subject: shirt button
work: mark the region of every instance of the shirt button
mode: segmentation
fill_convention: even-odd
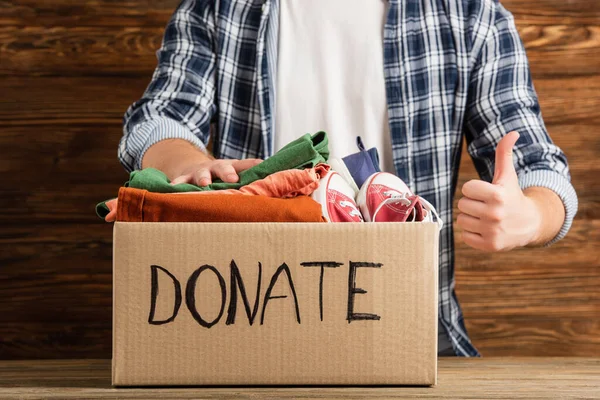
[[[262,5],[262,10],[264,13],[267,7],[267,5],[266,0]]]

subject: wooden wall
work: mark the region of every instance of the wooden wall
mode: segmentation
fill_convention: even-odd
[[[124,109],[141,95],[151,76],[163,28],[178,0],[0,0],[0,359],[23,358],[110,358],[111,350],[111,225],[99,221],[94,213],[94,203],[114,194],[127,177],[117,161],[116,152]],[[472,338],[484,355],[600,355],[600,165],[597,161],[600,150],[600,0],[504,0],[505,6],[514,13],[528,50],[535,80],[550,133],[570,158],[573,180],[580,198],[580,210],[569,237],[550,249],[520,250],[503,254],[484,255],[459,244],[457,248],[458,291]],[[461,184],[476,175],[468,157],[463,157]]]

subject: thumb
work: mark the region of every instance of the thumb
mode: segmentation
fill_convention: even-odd
[[[503,137],[497,145],[495,156],[495,170],[492,184],[501,184],[510,179],[514,179],[516,176],[516,172],[513,163],[513,148],[519,137],[519,133],[514,130]]]

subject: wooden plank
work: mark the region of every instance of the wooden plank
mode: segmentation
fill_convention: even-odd
[[[111,322],[102,315],[98,321],[91,319],[84,323],[80,322],[71,323],[62,321],[56,322],[51,321],[37,322],[2,323],[0,330],[0,359],[44,359],[77,358],[110,358],[112,342]]]
[[[31,399],[35,398],[56,399],[166,399],[221,399],[240,398],[248,400],[257,399],[365,399],[511,399],[597,399],[598,389],[597,379],[600,374],[600,360],[596,358],[555,358],[541,357],[533,358],[521,357],[499,358],[443,358],[438,361],[438,384],[433,387],[253,387],[216,387],[190,388],[174,387],[152,388],[113,388],[110,384],[111,360],[52,360],[6,361],[0,362],[0,395],[4,398]]]
[[[89,0],[78,2],[67,0],[47,0],[42,2],[38,0],[3,0],[0,4],[0,26],[118,26],[155,26],[164,25],[178,4],[180,0],[125,0],[118,2],[107,0]],[[559,23],[584,24],[595,24],[600,18],[600,6],[596,0],[538,0],[534,2],[525,2],[518,0],[503,0],[502,4],[515,15],[517,21],[526,20],[528,24],[549,25]]]
[[[468,314],[465,321],[473,343],[484,357],[505,356],[534,356],[538,357],[551,356],[577,356],[584,357],[593,354],[600,354],[600,320],[596,318],[573,318],[567,317],[550,319],[543,316],[520,317],[506,316],[495,316],[491,318],[470,318]]]
[[[0,239],[0,263],[3,267],[3,273],[0,278],[4,283],[0,288],[0,295],[7,300],[0,307],[12,307],[10,299],[12,295],[10,292],[31,291],[31,295],[22,296],[24,301],[35,301],[44,297],[43,293],[36,294],[27,282],[32,278],[51,281],[60,278],[61,273],[74,279],[90,279],[89,285],[100,284],[99,292],[108,296],[102,302],[109,302],[112,282],[109,278],[112,272],[112,225],[99,220],[96,224],[38,224],[4,225]],[[67,285],[74,280],[65,278],[65,282],[54,282]],[[76,284],[72,290],[78,290]],[[48,289],[49,294],[54,293]]]
[[[534,83],[537,91],[545,121],[548,125],[559,124],[574,124],[587,123],[597,125],[600,121],[600,88],[600,75],[594,75],[596,76],[555,79],[537,79]]]
[[[158,63],[154,52],[160,47],[164,27],[133,27],[129,25],[115,27],[77,26],[72,27],[54,26],[50,27],[30,26],[0,27],[0,75],[101,76],[114,75],[135,77],[140,75],[149,76]],[[596,26],[569,25],[535,26],[524,22],[519,25],[521,35],[527,49],[534,78],[561,76],[570,76],[595,75],[600,61],[600,20]],[[577,59],[576,64],[571,61]]]
[[[526,49],[533,78],[536,85],[538,78],[586,76],[596,76],[600,62],[600,26],[564,25],[538,26],[529,25],[527,21],[521,21],[518,26],[520,34]]]
[[[526,2],[519,0],[502,0],[501,4],[514,15],[517,22],[529,25],[547,25],[564,24],[583,25],[596,24],[600,19],[600,4],[594,0],[538,0],[534,2]]]
[[[0,223],[35,223],[44,220],[76,223],[87,222],[96,223],[100,221],[94,210],[96,203],[116,196],[119,187],[129,178],[116,157],[118,143],[122,134],[122,128],[120,123],[93,125],[51,125],[3,128],[0,134],[0,148],[9,149],[0,159],[0,169],[5,185],[0,197]]]
[[[0,80],[0,91],[3,95],[0,110],[0,126],[13,125],[21,126],[28,125],[58,125],[91,124],[120,123],[128,106],[141,97],[150,80],[150,75],[131,78],[133,77],[105,77],[101,78],[89,77],[16,77]]]
[[[180,0],[125,0],[116,2],[111,0],[88,0],[75,2],[70,0],[1,0],[0,5],[0,26],[16,26],[20,27],[31,26],[91,26],[116,27],[163,26],[180,2]]]
[[[36,323],[43,332],[45,323],[78,323],[83,330],[89,321],[102,321],[109,326],[111,320],[112,290],[112,227],[99,222],[95,225],[51,225],[4,226],[0,244],[0,265],[4,266],[0,279],[0,306],[1,324],[12,322]]]
[[[0,90],[4,99],[0,108],[0,125],[20,125],[59,124],[120,122],[127,107],[134,101],[139,99],[149,82],[151,73],[146,76],[132,77],[16,77],[0,80]],[[575,125],[580,124],[596,125],[600,120],[600,75],[599,76],[552,79],[537,79],[536,84],[544,116],[547,124]]]
[[[46,187],[55,191],[64,191],[66,187],[55,186],[62,183],[76,185],[85,185],[122,183],[127,176],[123,170],[117,158],[117,148],[122,135],[122,124],[118,122],[111,122],[106,124],[55,125],[51,124],[38,126],[11,126],[3,128],[0,134],[0,148],[7,150],[0,161],[0,173],[7,174],[7,185],[4,189],[19,187],[19,182],[23,183],[23,188],[33,191]],[[20,171],[21,179],[9,174],[15,171]],[[47,183],[51,178],[52,184]]]
[[[112,75],[137,77],[144,76],[150,77],[157,64],[155,53],[160,46],[164,29],[156,27],[76,27],[67,28],[63,27],[12,27],[0,28],[0,76],[21,75],[84,76],[108,76]]]

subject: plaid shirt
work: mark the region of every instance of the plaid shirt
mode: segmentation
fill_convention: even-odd
[[[514,152],[514,162],[522,188],[537,186],[549,188],[558,194],[565,206],[566,219],[560,233],[550,243],[557,241],[567,233],[577,209],[577,197],[571,184],[566,157],[552,142],[543,123],[524,48],[511,15],[495,0],[390,0],[384,32],[384,72],[394,161],[397,173],[417,193],[433,203],[443,220],[452,221],[452,202],[457,181],[463,136],[467,139],[469,153],[482,179],[490,182],[493,176],[495,148],[503,134],[516,129],[521,135]],[[157,51],[158,65],[144,96],[129,108],[124,119],[124,134],[119,147],[119,158],[127,170],[139,169],[144,152],[156,142],[168,138],[183,138],[204,149],[214,126],[213,151],[217,158],[269,157],[273,152],[274,120],[278,33],[278,0],[183,0],[167,26],[161,48]],[[479,355],[468,337],[454,289],[454,242],[452,224],[446,224],[440,235],[439,322],[448,335],[456,355],[473,356]]]

